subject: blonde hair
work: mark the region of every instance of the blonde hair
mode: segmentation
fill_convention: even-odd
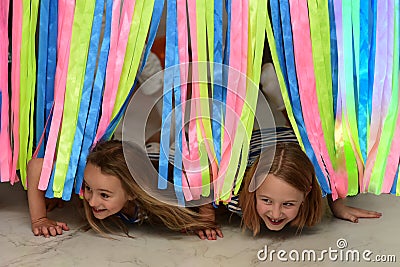
[[[87,158],[87,162],[100,168],[102,173],[114,176],[120,179],[123,188],[130,198],[132,198],[135,204],[139,206],[142,212],[138,216],[142,223],[145,215],[150,223],[160,222],[170,229],[175,230],[192,230],[204,228],[214,228],[216,224],[207,221],[199,214],[187,208],[177,207],[160,201],[147,194],[134,180],[135,173],[131,173],[125,159],[123,149],[127,146],[123,146],[121,141],[112,140],[104,142],[98,143],[89,154]],[[85,214],[89,224],[97,232],[103,234],[106,232],[111,233],[115,233],[108,225],[109,221],[121,229],[125,234],[129,236],[128,230],[119,217],[115,215],[110,216],[105,220],[100,220],[95,218],[88,203],[84,197],[84,204]]]
[[[322,195],[320,187],[317,181],[314,168],[307,155],[303,152],[298,144],[290,142],[285,143],[279,143],[276,145],[275,152],[269,172],[263,178],[265,179],[268,174],[273,174],[305,194],[305,198],[303,203],[296,218],[291,222],[291,226],[297,226],[297,233],[301,232],[304,226],[312,226],[320,222],[323,214]],[[243,229],[248,229],[252,231],[254,236],[260,232],[260,226],[262,222],[262,218],[258,214],[256,208],[256,191],[249,192],[249,187],[257,169],[259,162],[259,157],[245,174],[244,184],[239,197],[239,204],[242,210],[243,215],[242,220],[242,225]]]

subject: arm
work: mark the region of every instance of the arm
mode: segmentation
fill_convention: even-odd
[[[27,177],[28,189],[27,191],[29,208],[32,230],[35,236],[42,235],[46,237],[52,236],[61,235],[63,230],[68,232],[69,228],[66,223],[53,221],[48,219],[47,216],[46,205],[44,191],[39,190],[38,187],[43,161],[43,159],[33,159],[29,161],[27,169]]]
[[[205,229],[197,230],[195,231],[198,236],[203,240],[207,239],[210,240],[216,240],[218,235],[218,237],[223,238],[223,234],[219,227],[212,229]],[[212,204],[205,204],[207,205],[200,206],[199,209],[199,213],[206,221],[215,222],[215,210]]]
[[[363,209],[352,207],[345,205],[345,199],[338,199],[334,201],[333,202],[332,197],[333,196],[329,195],[327,197],[329,206],[334,216],[341,219],[350,221],[354,223],[358,223],[358,219],[361,218],[380,218],[382,214],[378,212],[365,210]]]

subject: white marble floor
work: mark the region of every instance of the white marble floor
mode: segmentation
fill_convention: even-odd
[[[48,238],[36,237],[31,233],[26,194],[20,184],[11,185],[3,182],[0,186],[0,266],[199,266],[364,266],[363,252],[367,251],[365,257],[375,260],[377,256],[395,255],[397,263],[370,262],[367,266],[397,266],[400,261],[400,248],[398,224],[400,216],[400,198],[389,195],[361,195],[348,201],[354,205],[365,208],[381,211],[383,214],[382,218],[374,220],[361,220],[357,225],[326,216],[321,224],[311,229],[307,229],[299,236],[294,236],[294,231],[288,230],[277,233],[264,231],[259,237],[253,238],[249,232],[242,233],[239,227],[240,221],[237,217],[232,217],[231,222],[223,217],[220,221],[225,238],[214,241],[203,241],[195,236],[169,231],[161,227],[141,226],[131,226],[130,232],[136,238],[119,237],[108,239],[95,234],[92,230],[84,231],[85,224],[75,202],[70,202],[63,208],[51,212],[49,216],[55,219],[66,221],[72,229],[61,236]],[[337,242],[340,238],[346,240],[348,246],[339,250]],[[282,250],[281,259],[287,258],[288,262],[281,261],[276,253],[271,254],[272,250]],[[353,261],[357,252],[360,256],[360,262]],[[294,262],[295,255],[298,250],[300,261]],[[268,257],[264,256],[265,247],[268,251]],[[316,260],[309,251],[315,251]],[[301,261],[302,253],[306,260]],[[323,250],[329,251],[322,255]],[[346,262],[346,255],[350,260]]]

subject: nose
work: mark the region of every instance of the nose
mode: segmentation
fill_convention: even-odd
[[[281,214],[281,205],[279,204],[274,204],[272,207],[271,213],[271,217],[274,219],[276,219],[280,218]]]
[[[88,195],[86,199],[87,199],[88,202],[91,207],[96,207],[98,203],[98,201],[95,195],[93,194],[89,194],[91,195]]]

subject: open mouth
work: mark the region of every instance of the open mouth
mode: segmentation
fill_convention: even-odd
[[[93,207],[92,208],[93,213],[97,214],[102,212],[107,210],[105,209],[97,209]]]
[[[283,219],[271,219],[269,216],[268,218],[269,222],[273,225],[279,225],[285,220]]]

